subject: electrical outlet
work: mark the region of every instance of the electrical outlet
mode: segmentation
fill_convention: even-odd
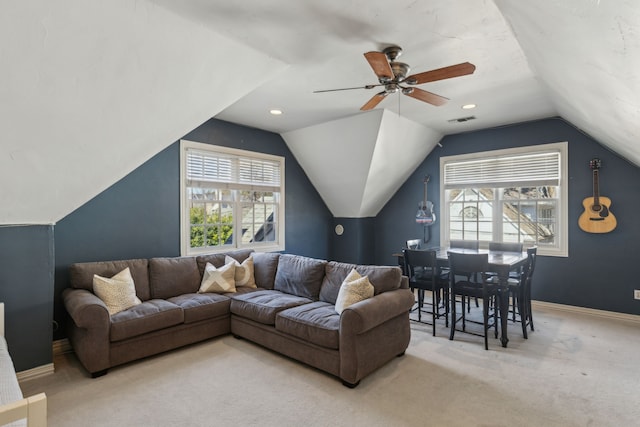
[[[634,299],[639,300],[640,300],[640,291],[639,289],[635,289],[637,290],[634,290]]]

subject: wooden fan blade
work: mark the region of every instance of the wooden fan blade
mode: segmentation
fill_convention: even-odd
[[[385,54],[381,52],[372,51],[364,54],[366,59],[379,79],[387,79],[392,80],[395,76]]]
[[[360,110],[365,111],[370,110],[374,108],[387,96],[387,92],[380,92],[372,97],[369,101],[360,108]]]
[[[435,94],[418,88],[409,88],[412,89],[410,92],[407,90],[402,92],[406,95],[424,102],[431,104],[435,106],[439,106],[445,104],[448,99],[444,97]]]
[[[471,74],[475,71],[476,66],[468,62],[458,64],[429,71],[416,74],[409,76],[405,79],[405,83],[414,85],[446,79]]]

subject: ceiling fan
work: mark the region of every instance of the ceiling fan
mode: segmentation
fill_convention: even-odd
[[[410,71],[409,65],[395,60],[403,53],[401,46],[389,46],[381,52],[374,51],[365,53],[365,57],[378,78],[379,83],[356,87],[313,91],[317,93],[359,89],[371,89],[375,87],[383,86],[384,90],[376,94],[359,109],[364,111],[373,109],[388,95],[400,91],[404,94],[418,100],[437,106],[443,105],[449,99],[413,86],[420,84],[471,74],[475,71],[475,65],[467,62],[407,76]]]

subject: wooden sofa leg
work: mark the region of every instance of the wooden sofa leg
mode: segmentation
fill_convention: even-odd
[[[342,380],[342,384],[347,387],[352,389],[358,386],[360,382],[360,381],[355,382],[357,383],[350,383],[344,380]]]
[[[106,375],[108,371],[108,369],[104,369],[96,372],[91,373],[91,377],[93,378],[97,378]]]

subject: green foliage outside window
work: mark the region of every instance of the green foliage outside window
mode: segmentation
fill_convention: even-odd
[[[224,244],[231,239],[233,232],[233,217],[231,213],[220,215],[220,211],[216,210],[205,216],[205,210],[202,206],[190,207],[190,221],[191,225],[190,240],[190,247],[216,246]]]

